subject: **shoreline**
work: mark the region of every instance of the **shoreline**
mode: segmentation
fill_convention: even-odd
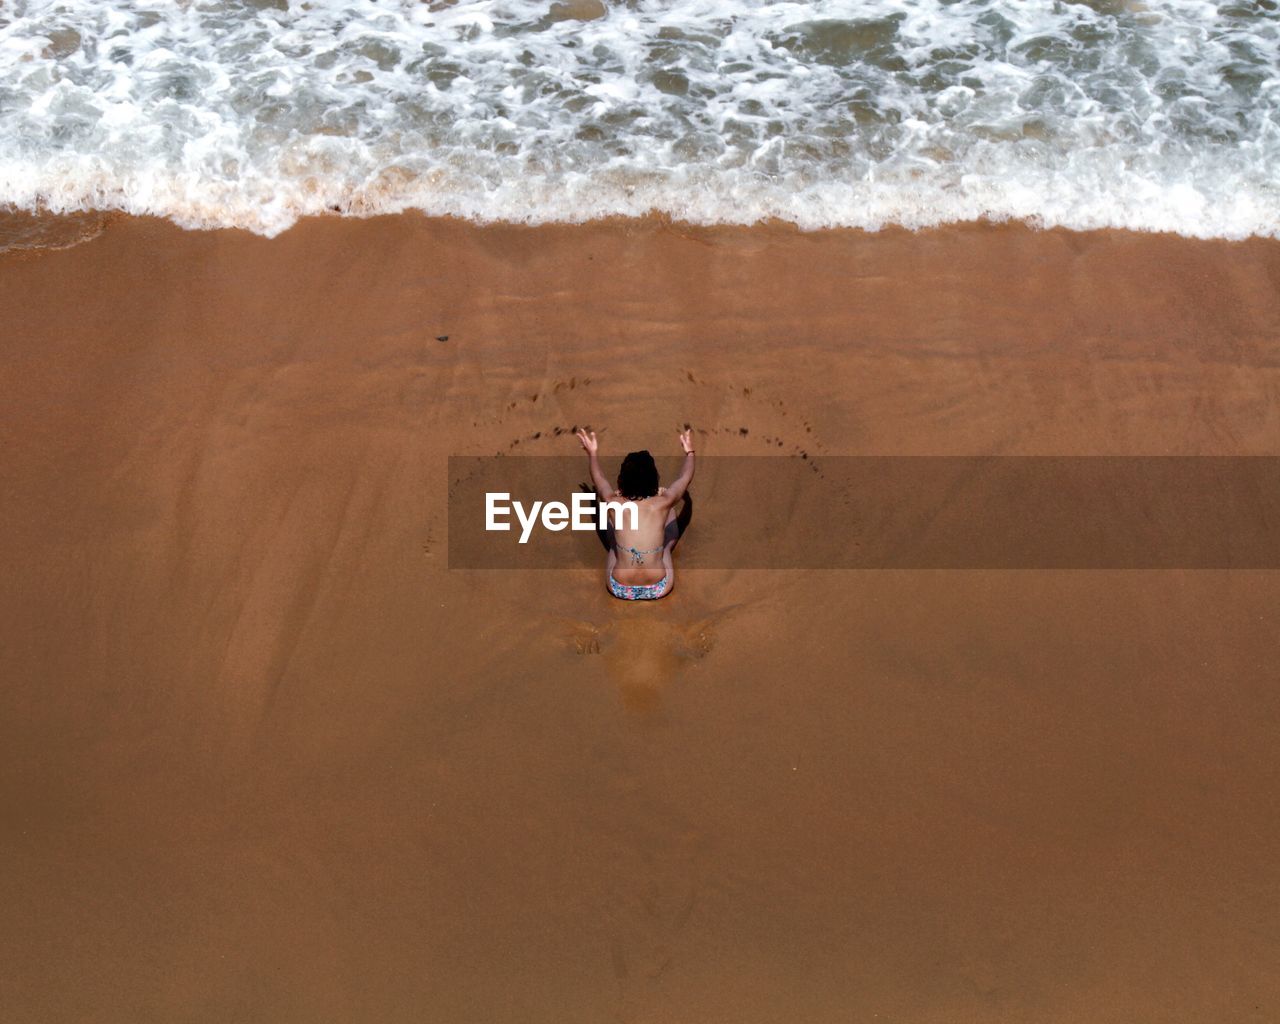
[[[811,228],[778,217],[756,221],[707,223],[685,220],[655,209],[639,215],[617,214],[578,220],[555,220],[532,222],[498,219],[475,219],[453,214],[435,215],[416,208],[367,214],[335,209],[331,212],[301,215],[291,226],[271,236],[240,226],[185,226],[167,215],[135,213],[115,207],[78,209],[61,213],[42,206],[34,210],[0,202],[0,257],[9,252],[4,247],[5,232],[13,230],[13,225],[70,224],[87,220],[100,222],[103,228],[119,222],[154,222],[192,234],[243,235],[271,242],[310,224],[337,222],[372,222],[404,219],[432,224],[452,225],[479,230],[616,230],[658,228],[689,236],[747,232],[780,235],[793,234],[817,238],[838,237],[869,239],[898,235],[927,236],[940,233],[995,230],[1027,231],[1036,234],[1089,237],[1112,235],[1193,244],[1224,245],[1280,244],[1280,235],[1255,233],[1240,237],[1191,235],[1172,230],[1146,229],[1112,226],[1082,228],[1044,224],[1032,219],[983,217],[918,226],[889,223],[876,228],[836,225]]]
[[[1164,1019],[1257,1024],[1280,996],[1273,929],[1280,823],[1257,810],[1280,802],[1274,656],[1280,572],[682,570],[676,594],[645,608],[609,599],[599,570],[454,572],[446,568],[449,455],[576,455],[568,427],[596,428],[607,466],[632,447],[672,452],[683,421],[699,429],[699,450],[724,455],[1276,455],[1280,436],[1280,243],[982,226],[878,234],[745,228],[675,230],[652,222],[486,227],[407,216],[306,221],[274,239],[120,216],[89,242],[55,251],[0,255],[0,468],[0,623],[0,793],[8,828],[0,946],[14,969],[0,1003],[9,1019],[379,1021],[807,1020],[1016,1021],[1105,1024]],[[716,493],[708,474],[685,549],[754,506]],[[778,530],[814,529],[787,493],[770,495]]]

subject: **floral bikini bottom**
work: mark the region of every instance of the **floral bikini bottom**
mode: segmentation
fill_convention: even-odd
[[[658,583],[643,585],[629,585],[620,583],[614,579],[611,572],[608,576],[608,586],[611,593],[614,597],[624,600],[655,600],[665,596],[669,588],[670,576],[664,576]]]

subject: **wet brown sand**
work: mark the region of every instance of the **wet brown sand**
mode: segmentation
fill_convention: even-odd
[[[672,599],[638,608],[609,600],[593,572],[456,572],[444,564],[446,455],[573,451],[556,429],[591,422],[611,455],[640,445],[673,452],[679,422],[700,427],[700,450],[723,454],[1274,454],[1280,451],[1280,245],[978,226],[916,234],[687,229],[643,221],[523,230],[404,218],[309,221],[273,241],[123,218],[75,248],[0,256],[0,1018],[14,1022],[781,1022],[1229,1022],[1274,1020],[1280,1000],[1279,574],[1264,572],[685,572]],[[749,510],[709,503],[685,543]]]

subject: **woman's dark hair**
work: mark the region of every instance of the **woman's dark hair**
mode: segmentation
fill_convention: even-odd
[[[623,460],[617,481],[618,490],[625,499],[639,500],[656,495],[659,488],[659,474],[651,454],[646,450],[629,453]]]

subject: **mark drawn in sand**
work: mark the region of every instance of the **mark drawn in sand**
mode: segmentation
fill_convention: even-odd
[[[591,378],[571,376],[567,379],[557,379],[529,395],[508,401],[500,405],[494,415],[478,416],[472,420],[472,428],[504,425],[512,418],[527,420],[529,416],[542,410],[550,411],[561,404],[560,398],[566,393],[589,387],[592,382]],[[558,438],[572,434],[579,424],[570,425],[557,421],[513,438],[502,448],[495,450],[493,454],[498,455],[517,452],[522,444],[529,445],[545,439]]]
[[[831,463],[822,459],[831,455],[810,415],[782,398],[774,397],[766,388],[737,381],[712,381],[687,369],[683,371],[685,383],[695,389],[696,397],[688,403],[691,408],[712,411],[707,419],[715,426],[693,428],[700,437],[716,439],[715,450],[718,455],[769,455],[786,456],[797,461],[823,489],[822,500],[829,507],[837,503],[846,510],[845,516],[856,515],[857,504],[847,490],[848,481],[840,471],[831,472]],[[853,528],[854,520],[846,518],[845,526]],[[851,539],[853,546],[862,546],[860,541]]]
[[[437,552],[436,529],[437,524],[434,518],[428,517],[425,523],[426,531],[424,540],[421,543],[422,554],[428,558],[434,558]]]
[[[809,469],[820,478],[825,475],[812,458],[825,452],[825,446],[817,437],[811,420],[805,415],[792,409],[783,399],[770,397],[764,389],[737,382],[714,382],[698,377],[690,370],[684,370],[686,382],[705,393],[691,404],[696,408],[706,408],[709,404],[716,410],[711,417],[714,426],[693,428],[698,436],[722,438],[728,443],[721,446],[720,454],[785,454],[809,463]]]

